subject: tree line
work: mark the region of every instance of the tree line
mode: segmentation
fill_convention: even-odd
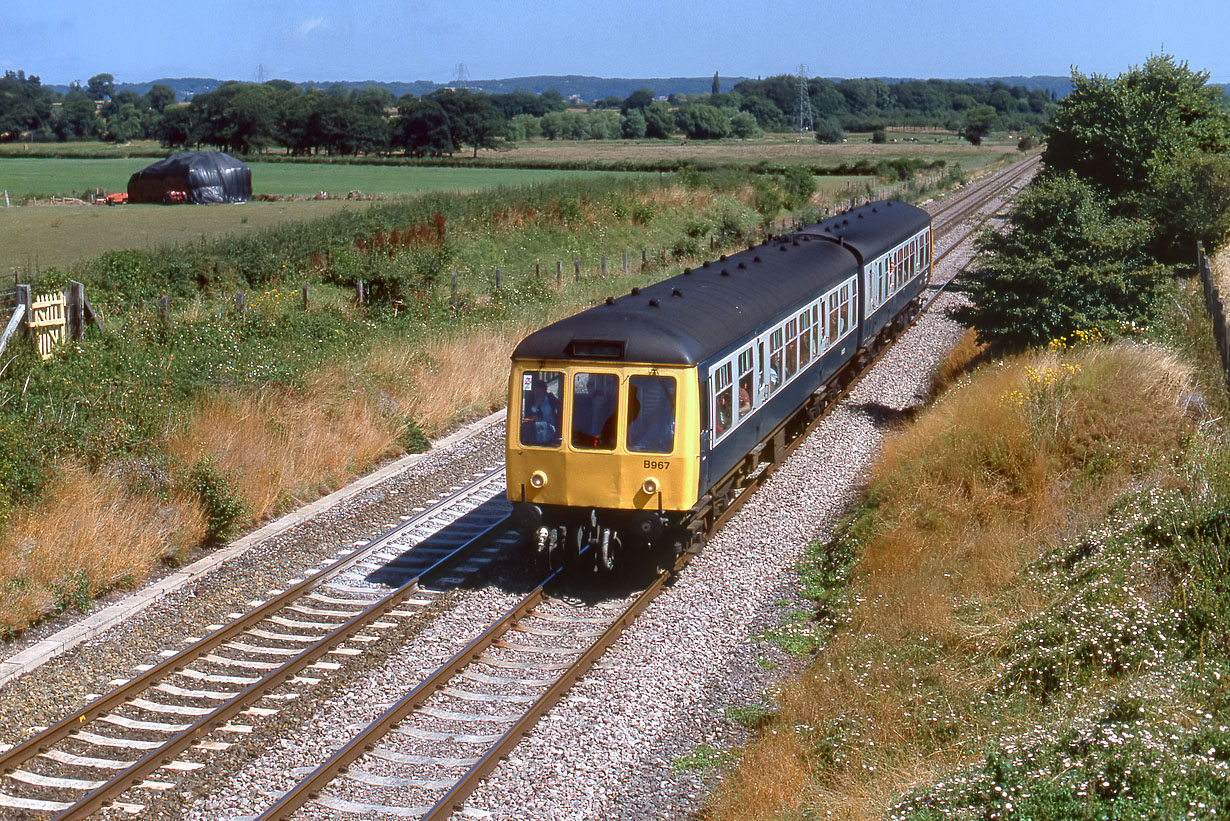
[[[408,94],[396,100],[383,86],[314,88],[276,79],[265,83],[227,83],[182,105],[171,88],[156,84],[144,95],[116,88],[111,74],[99,74],[61,94],[21,71],[8,71],[0,81],[0,141],[27,140],[42,141],[155,139],[169,148],[210,146],[240,154],[259,153],[276,146],[293,155],[347,155],[401,153],[412,156],[436,156],[529,139],[631,139],[685,137],[692,139],[744,138],[796,129],[801,114],[810,114],[816,140],[838,142],[846,131],[874,131],[891,125],[936,126],[958,131],[977,144],[992,128],[1037,133],[1055,104],[1049,92],[1005,85],[936,80],[889,83],[878,79],[808,80],[806,99],[801,98],[798,77],[786,75],[743,81],[724,93],[715,74],[712,93],[662,97],[646,87],[624,97],[607,97],[589,104],[566,100],[556,91],[491,94],[468,89],[441,89],[421,97]]]

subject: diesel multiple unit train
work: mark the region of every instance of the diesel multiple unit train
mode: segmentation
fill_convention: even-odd
[[[597,566],[609,569],[647,548],[685,549],[711,524],[762,462],[773,460],[871,356],[916,314],[933,264],[931,222],[927,212],[898,200],[871,203],[620,297],[545,327],[522,340],[512,355],[506,439],[507,495],[514,505],[514,525],[555,565],[591,546]]]

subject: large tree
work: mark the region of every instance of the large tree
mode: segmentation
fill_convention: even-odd
[[[504,133],[504,117],[486,94],[472,92],[463,89],[438,91],[430,95],[447,112],[453,140],[457,145],[470,145],[476,158],[479,148],[494,148]]]
[[[1074,70],[1072,77],[1073,91],[1058,103],[1053,119],[1046,127],[1047,146],[1043,159],[1051,170],[1073,171],[1113,195],[1145,189],[1152,164],[1189,149],[1220,154],[1230,150],[1230,117],[1218,104],[1224,94],[1220,88],[1208,86],[1209,73],[1192,71],[1186,63],[1164,54],[1151,57],[1143,64],[1113,79],[1095,74],[1087,77]]]

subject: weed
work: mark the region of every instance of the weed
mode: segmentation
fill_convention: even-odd
[[[700,744],[688,755],[677,758],[672,761],[671,768],[677,772],[707,772],[719,769],[731,763],[734,759],[734,753],[729,750],[720,750],[707,744]]]

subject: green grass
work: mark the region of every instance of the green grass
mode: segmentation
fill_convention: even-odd
[[[274,162],[247,162],[252,171],[253,193],[283,196],[310,196],[322,191],[337,196],[354,190],[390,196],[446,191],[471,191],[502,186],[528,185],[599,172],[562,171],[547,169],[511,169],[422,167],[411,166]],[[150,164],[150,158],[100,159],[74,159],[2,157],[0,161],[0,189],[8,191],[11,200],[28,197],[75,196],[102,188],[107,191],[126,191],[129,176]]]

